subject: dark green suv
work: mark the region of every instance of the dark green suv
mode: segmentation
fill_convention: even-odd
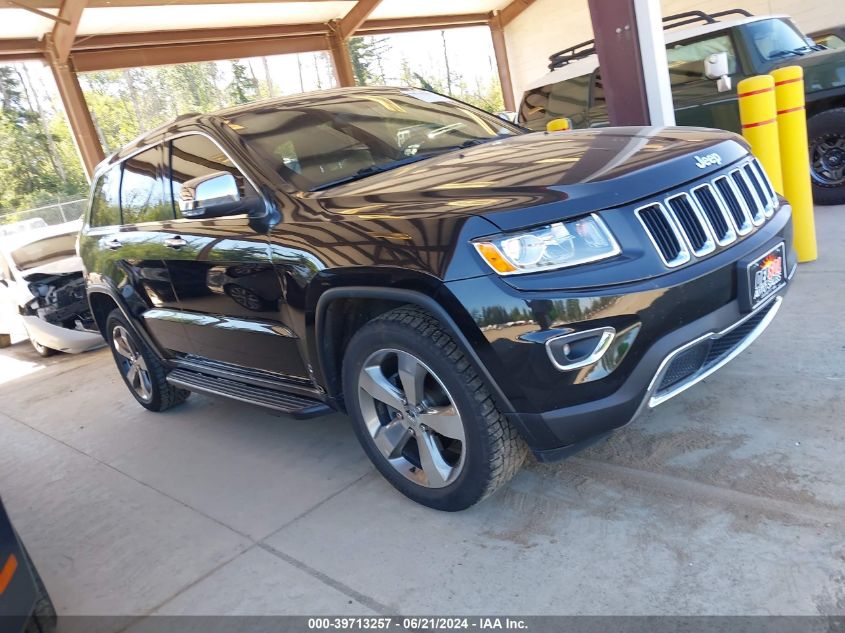
[[[695,11],[664,17],[670,79],[678,125],[701,126],[740,131],[736,84],[745,77],[768,73],[781,66],[799,65],[804,68],[806,90],[810,153],[814,198],[820,204],[845,204],[845,49],[829,50],[806,37],[787,16],[754,16],[740,9],[710,14]],[[529,86],[523,97],[517,122],[531,129],[542,130],[550,119],[568,117],[575,127],[607,126],[607,110],[593,40],[557,52],[549,58],[551,72]],[[714,55],[727,57],[729,82],[707,75],[705,62]]]

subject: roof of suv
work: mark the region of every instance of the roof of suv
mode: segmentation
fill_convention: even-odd
[[[268,108],[283,106],[289,107],[307,105],[316,101],[324,102],[328,100],[346,98],[357,95],[382,96],[393,93],[419,92],[425,89],[414,87],[380,86],[356,86],[318,90],[256,101],[206,113],[188,113],[182,114],[155,128],[140,135],[107,157],[98,168],[118,162],[135,153],[140,149],[156,142],[166,133],[179,133],[177,127],[187,127],[197,124],[203,119],[221,120],[240,113]]]
[[[664,39],[666,44],[672,44],[681,41],[763,20],[774,18],[790,18],[785,14],[766,14],[714,22],[689,28],[674,30],[670,29],[664,31]],[[525,89],[528,90],[591,73],[598,67],[598,57],[594,54],[587,57],[570,62],[559,68],[555,69],[529,84]]]

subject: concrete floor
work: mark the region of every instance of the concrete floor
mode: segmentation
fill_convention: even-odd
[[[126,393],[107,350],[43,361],[23,342],[0,353],[0,492],[50,591],[60,614],[490,614],[844,614],[845,610],[845,500],[843,386],[845,379],[845,337],[840,326],[845,288],[845,206],[817,211],[821,261],[803,265],[781,312],[769,331],[743,355],[709,380],[646,415],[599,446],[555,466],[530,463],[502,492],[467,512],[448,515],[417,506],[394,491],[368,464],[343,416],[298,422],[226,401],[194,395],[184,406],[160,415],[145,412]]]

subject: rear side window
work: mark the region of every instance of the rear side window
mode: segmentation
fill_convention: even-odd
[[[706,79],[704,75],[704,60],[714,53],[727,53],[729,65],[729,73],[733,75],[736,71],[736,56],[730,35],[724,34],[718,36],[689,42],[667,45],[667,57],[670,80],[672,86],[696,82]]]
[[[120,225],[119,193],[120,181],[120,165],[115,165],[101,175],[95,186],[92,201],[89,224],[93,227]]]
[[[126,160],[123,165],[123,173],[121,187],[122,224],[130,224],[165,220],[173,218],[172,204],[166,196],[162,180],[161,150],[158,146],[140,153]]]

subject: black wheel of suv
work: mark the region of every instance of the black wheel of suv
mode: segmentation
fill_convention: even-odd
[[[810,159],[814,201],[821,205],[845,204],[845,108],[836,108],[813,115],[808,121],[808,132],[810,148]]]
[[[167,369],[136,334],[119,309],[115,309],[109,315],[106,322],[106,337],[121,376],[132,394],[141,405],[152,411],[163,411],[181,403],[190,395],[189,391],[176,388],[166,381]]]
[[[515,474],[526,456],[527,448],[515,429],[500,412],[473,366],[439,321],[428,313],[414,307],[402,307],[387,313],[369,322],[354,335],[347,348],[343,366],[344,395],[356,434],[365,451],[380,473],[396,488],[414,501],[439,510],[455,511],[465,509],[493,493]]]
[[[42,357],[49,357],[57,353],[57,350],[45,346],[38,342],[33,339],[30,339],[31,344],[37,353]]]

